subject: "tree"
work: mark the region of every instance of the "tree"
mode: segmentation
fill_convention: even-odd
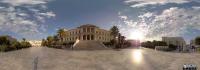
[[[117,26],[113,26],[110,30],[111,34],[112,37],[113,35],[113,43],[115,48],[117,48],[117,42],[118,42],[116,38],[117,38],[119,34],[119,30]]]
[[[113,37],[113,39],[116,39],[117,35],[118,37],[119,31],[119,30],[117,26],[113,26],[110,30],[111,34]]]
[[[47,46],[47,41],[44,39],[42,39],[41,47],[42,46]]]
[[[23,41],[22,40],[20,49],[23,48],[28,48],[32,46],[29,42]]]
[[[47,39],[47,45],[45,45],[49,47],[52,46],[54,40],[53,36],[48,36]]]
[[[147,42],[142,42],[141,45],[143,47],[150,48],[154,49],[154,45],[153,42],[149,41],[145,41]]]
[[[143,47],[154,49],[155,49],[156,46],[167,46],[167,43],[166,42],[153,40],[152,42],[150,41],[142,42],[141,45]]]
[[[5,52],[7,49],[7,45],[0,45],[0,52]]]
[[[21,46],[20,42],[16,41],[12,43],[9,47],[10,51],[11,50],[21,49],[18,47],[22,47]]]
[[[195,40],[195,44],[200,45],[200,37],[196,37]]]
[[[125,42],[125,36],[122,36],[119,32],[118,37],[118,47],[116,48],[122,48],[124,46]]]
[[[0,36],[0,45],[10,45],[10,41],[8,40],[8,36]]]
[[[167,43],[163,41],[158,41],[158,46],[167,46]]]
[[[22,42],[23,40],[25,43],[26,39],[27,38],[22,38]]]
[[[21,48],[28,48],[32,46],[27,40],[26,42],[26,38],[22,38],[22,40],[20,44],[21,46]]]
[[[6,52],[4,51],[10,51],[19,49],[31,47],[31,44],[28,42],[27,42],[25,38],[21,39],[24,40],[20,42],[18,41],[16,40],[18,39],[13,38],[10,36],[0,36],[0,51]]]
[[[173,45],[174,44],[169,44],[169,50],[171,51],[176,50],[177,46]]]
[[[157,41],[155,40],[151,43],[153,43],[153,46],[167,46],[167,43],[162,41]]]
[[[59,29],[57,33],[58,36],[61,40],[61,42],[65,42],[64,41],[67,35],[64,29]]]
[[[59,41],[59,37],[56,35],[53,36],[54,40],[55,41]]]

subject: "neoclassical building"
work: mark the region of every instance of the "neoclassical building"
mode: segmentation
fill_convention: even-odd
[[[104,29],[100,29],[100,28],[94,25],[88,24],[84,25],[83,25],[76,28],[77,29],[66,30],[67,36],[66,41],[69,42],[75,42],[77,40],[93,40],[103,42],[110,42],[110,39],[111,41],[113,37],[111,36],[110,31]]]

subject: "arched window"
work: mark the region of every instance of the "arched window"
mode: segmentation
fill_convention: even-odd
[[[86,40],[86,35],[83,35],[83,40]]]
[[[91,40],[94,40],[94,35],[91,35]]]
[[[87,40],[90,40],[90,35],[87,35]]]

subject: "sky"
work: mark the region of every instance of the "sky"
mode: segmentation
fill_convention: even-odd
[[[104,29],[109,29],[114,25],[119,27],[121,33],[129,39],[137,35],[142,36],[145,40],[159,39],[164,36],[179,36],[184,37],[184,39],[188,41],[195,38],[196,36],[200,36],[200,0],[0,0],[0,35],[10,35],[19,39],[24,38],[31,40],[40,40],[50,35],[54,35],[59,28],[72,29],[84,24],[92,24]]]

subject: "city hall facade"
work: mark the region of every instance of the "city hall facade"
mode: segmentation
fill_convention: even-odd
[[[75,29],[67,30],[65,31],[67,35],[66,37],[66,41],[69,42],[75,42],[77,40],[91,40],[103,42],[109,42],[111,41],[113,37],[110,33],[110,31],[103,29],[100,28],[94,25],[88,24],[80,26]]]

